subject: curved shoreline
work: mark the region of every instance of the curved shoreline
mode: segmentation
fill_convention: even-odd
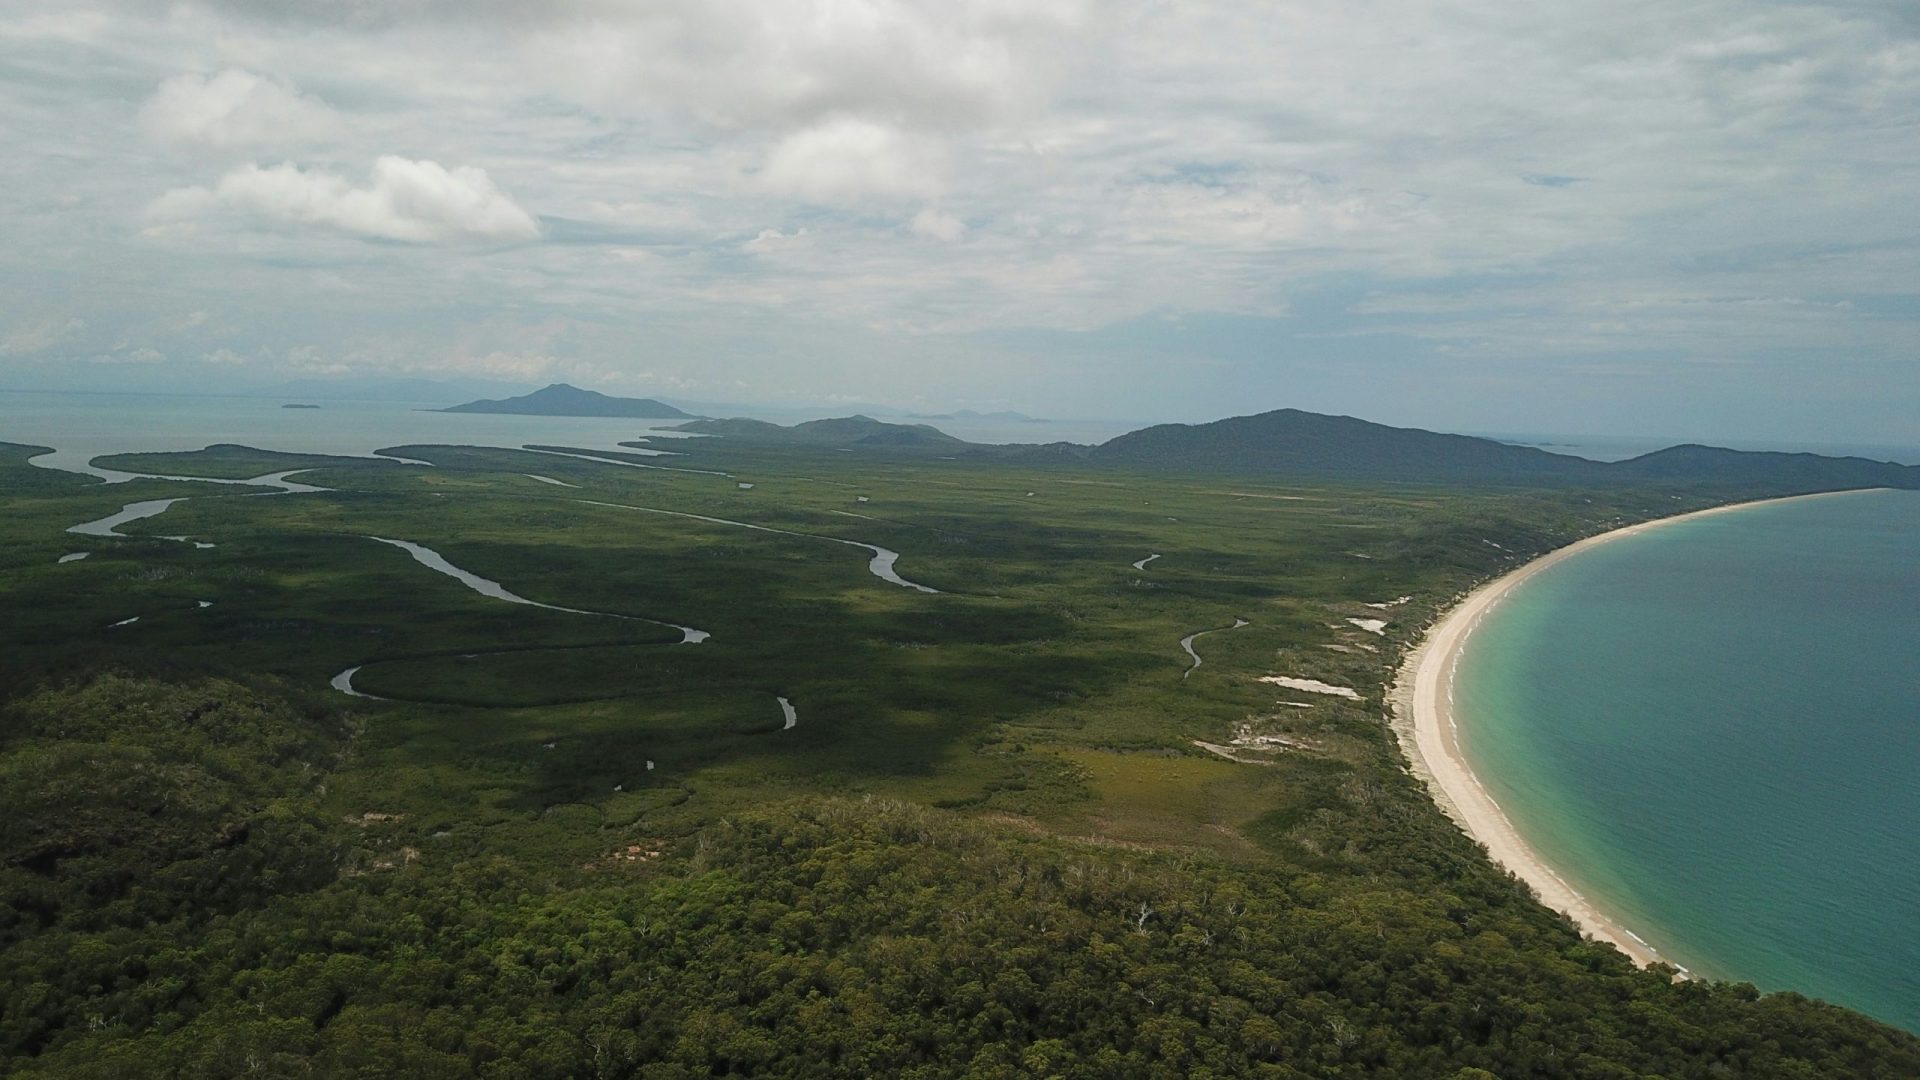
[[[1816,499],[1880,489],[1855,489],[1748,501],[1658,519],[1605,532],[1555,550],[1474,589],[1437,620],[1404,659],[1389,693],[1390,721],[1413,774],[1424,782],[1435,802],[1469,836],[1484,846],[1492,860],[1528,884],[1543,904],[1569,917],[1587,936],[1613,944],[1642,967],[1664,962],[1686,971],[1575,888],[1534,850],[1475,775],[1460,746],[1452,690],[1461,651],[1485,616],[1523,582],[1559,562],[1609,542],[1672,524],[1759,506]]]

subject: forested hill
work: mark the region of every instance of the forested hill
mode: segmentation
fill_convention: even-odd
[[[1808,491],[1863,487],[1920,488],[1920,468],[1857,458],[1741,451],[1694,445],[1678,446],[1622,462],[1604,463],[1483,438],[1388,426],[1350,417],[1284,409],[1197,425],[1165,424],[1134,431],[1091,449],[1086,457],[1097,463],[1152,469],[1213,470],[1334,479],[1377,479],[1430,482],[1612,485],[1654,483],[1729,485],[1769,491]]]
[[[556,383],[522,396],[497,400],[483,399],[439,410],[443,412],[588,417],[671,419],[691,419],[693,415],[653,399],[615,397],[561,383]]]
[[[1877,486],[1912,489],[1920,487],[1920,468],[1854,457],[1838,458],[1806,453],[1748,452],[1687,443],[1607,466],[1609,475],[1654,481],[1669,480],[1780,483],[1811,488],[1830,486]]]
[[[699,420],[679,426],[678,430],[752,442],[857,444],[907,446],[961,446],[963,441],[929,425],[889,423],[861,415],[804,422],[789,427],[752,419]]]
[[[1599,463],[1481,438],[1382,425],[1357,418],[1283,409],[1261,414],[1230,418],[1199,425],[1164,424],[1125,434],[1093,449],[1093,461],[1153,467],[1176,461],[1187,467],[1217,467],[1336,476],[1383,476],[1428,479],[1509,477],[1551,479],[1598,479],[1604,472]]]

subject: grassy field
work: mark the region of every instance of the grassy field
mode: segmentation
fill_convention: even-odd
[[[230,679],[343,733],[333,754],[276,789],[334,860],[330,890],[388,889],[385,879],[449,880],[496,859],[556,890],[603,888],[609,857],[690,859],[740,817],[820,799],[909,806],[999,837],[1030,837],[1106,858],[1171,858],[1350,882],[1394,882],[1421,895],[1458,888],[1464,874],[1561,953],[1588,947],[1483,861],[1407,777],[1383,717],[1383,687],[1422,626],[1467,587],[1532,555],[1616,524],[1706,506],[1726,493],[1328,487],[963,460],[903,451],[747,447],[700,439],[676,457],[632,460],[704,472],[625,467],[532,452],[433,446],[395,448],[432,466],[278,455],[239,448],[102,460],[109,468],[236,479],[294,467],[326,493],[284,495],[158,479],[111,486],[25,466],[28,448],[0,447],[0,584],[7,608],[0,657],[11,701],[83,685],[108,673],[168,683]],[[486,597],[371,537],[410,541],[553,611]],[[50,1020],[20,1046],[69,1066],[90,1061],[87,1032]],[[187,499],[106,539],[64,533],[140,498]],[[938,593],[909,590],[870,573],[868,552],[835,539],[897,550],[897,573]],[[1286,691],[1257,679],[1295,675],[1354,689],[1359,700]],[[1285,736],[1281,752],[1230,750],[1251,734]],[[1204,664],[1190,673],[1180,638],[1234,622],[1196,642]],[[344,696],[328,680],[356,665],[355,689],[383,700]],[[699,645],[644,619],[686,625],[712,634]],[[7,745],[19,753],[41,745],[14,720]],[[798,722],[783,730],[780,696],[792,702]],[[115,1027],[110,1038],[137,1040],[149,1031]],[[1377,634],[1351,620],[1386,619]]]

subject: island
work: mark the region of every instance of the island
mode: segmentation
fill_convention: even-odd
[[[315,404],[297,403],[286,403],[281,406],[282,409],[311,410],[316,410],[321,407]]]
[[[616,397],[562,383],[555,383],[525,395],[500,400],[484,399],[433,411],[460,413],[693,420],[694,415],[653,399]]]

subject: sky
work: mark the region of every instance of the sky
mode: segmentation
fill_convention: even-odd
[[[0,0],[0,386],[201,389],[308,378],[390,376],[572,382],[617,394],[829,408],[841,402],[1189,422],[1289,406],[1440,429],[1920,444],[1920,10],[1908,0],[1591,0],[1577,5],[1457,0],[1226,2],[1199,0],[650,0],[227,0],[175,3]]]

